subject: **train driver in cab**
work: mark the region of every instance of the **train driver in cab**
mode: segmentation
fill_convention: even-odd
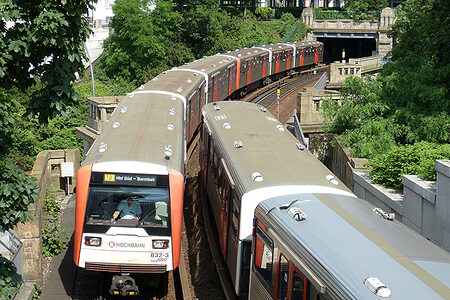
[[[113,213],[113,217],[110,221],[115,221],[118,217],[121,219],[135,219],[140,220],[142,215],[142,210],[141,206],[138,201],[134,201],[132,196],[128,195],[126,199],[127,200],[122,200],[117,207],[115,212]]]

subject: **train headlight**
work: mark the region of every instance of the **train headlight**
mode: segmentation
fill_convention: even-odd
[[[169,244],[169,241],[167,240],[154,240],[152,241],[153,249],[164,249],[168,248]]]
[[[101,238],[99,237],[85,237],[85,245],[90,246],[97,246],[95,247],[101,246]]]

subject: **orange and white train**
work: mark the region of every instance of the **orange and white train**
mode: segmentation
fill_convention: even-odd
[[[106,272],[113,274],[110,293],[114,295],[136,295],[140,292],[133,274],[146,273],[162,274],[177,268],[180,259],[182,214],[184,185],[184,168],[186,147],[193,137],[201,121],[201,110],[206,103],[230,99],[293,71],[313,66],[323,60],[323,44],[319,42],[298,42],[290,44],[277,44],[234,51],[204,58],[164,72],[124,97],[112,115],[106,127],[91,147],[78,173],[77,184],[75,227],[74,261],[77,266],[89,270]]]

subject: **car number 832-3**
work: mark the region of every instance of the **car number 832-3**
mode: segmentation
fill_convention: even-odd
[[[155,253],[150,253],[150,257],[153,258],[167,258],[169,257],[169,253],[164,253],[159,252]]]

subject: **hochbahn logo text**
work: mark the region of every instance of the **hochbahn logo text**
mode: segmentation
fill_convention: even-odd
[[[109,243],[109,247],[112,248],[145,248],[145,243],[141,243],[125,242],[120,242],[116,243],[112,241],[110,242]]]

